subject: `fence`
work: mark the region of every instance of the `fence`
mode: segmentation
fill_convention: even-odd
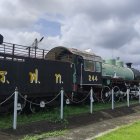
[[[71,100],[65,93],[63,88],[61,88],[60,92],[51,100],[47,102],[44,103],[44,105],[48,104],[54,101],[54,99],[55,101],[57,97],[61,96],[60,112],[60,119],[63,119],[64,117],[64,96],[70,100],[71,102],[76,103],[81,103],[87,99],[89,96],[90,100],[90,107],[89,111],[92,115],[93,111],[93,104],[94,100],[93,96],[94,94],[92,86],[89,92],[85,98],[81,100],[77,101]],[[21,106],[18,106],[18,98],[19,96],[25,100],[25,101],[31,103],[29,104],[33,104],[41,107],[41,104],[36,103],[29,100],[21,94],[19,92],[17,88],[15,88],[15,92],[12,94],[6,99],[0,103],[0,106],[9,100],[14,96],[14,108],[13,123],[13,129],[15,130],[17,127],[17,111],[22,109]],[[114,102],[115,104],[114,99],[114,90],[117,88],[119,91],[119,88],[117,87],[113,87],[115,88],[112,88],[111,93],[112,97],[111,95],[112,99],[111,97],[112,101],[111,103],[112,111],[115,107],[113,106],[115,105]],[[127,99],[127,105],[129,108],[130,104],[130,90],[131,89],[127,88],[127,93],[126,91]],[[140,88],[138,93],[139,99],[139,104],[140,102]]]

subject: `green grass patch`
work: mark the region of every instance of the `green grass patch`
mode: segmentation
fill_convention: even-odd
[[[129,125],[120,128],[117,130],[111,132],[100,137],[93,139],[96,140],[139,140],[140,138],[139,134],[140,128],[140,121],[136,122],[135,123],[128,126]]]
[[[12,123],[13,119],[11,115],[7,115],[9,116],[0,116],[0,128],[2,129],[6,128],[10,128],[12,125]]]
[[[17,124],[20,125],[29,123],[38,121],[45,120],[56,122],[61,121],[60,118],[60,108],[53,108],[55,109],[44,111],[45,112],[40,112],[33,114],[28,114],[30,115],[23,114],[18,116]],[[90,109],[90,106],[88,105],[83,105],[67,106],[67,104],[64,108],[64,119],[63,123],[67,125],[67,117],[72,116],[70,115],[75,115],[85,113],[89,113]],[[4,116],[0,116],[0,129],[8,128],[12,127],[13,117],[13,115],[6,115]],[[111,108],[111,102],[109,103],[105,103],[107,104],[101,103],[94,103],[93,106],[93,112],[105,109]],[[115,107],[127,106],[127,103],[125,102],[118,102],[120,103],[115,103]],[[131,100],[130,105],[138,103],[138,101],[132,101]]]
[[[68,130],[59,130],[61,131],[56,131],[52,132],[44,133],[31,136],[32,135],[27,135],[23,138],[20,140],[38,140],[51,137],[55,137],[64,135],[67,131]]]

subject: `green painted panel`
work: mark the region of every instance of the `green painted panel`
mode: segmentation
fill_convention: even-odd
[[[114,76],[122,78],[126,80],[133,80],[134,79],[134,75],[131,69],[128,68],[115,65],[112,65],[104,63],[102,66],[102,75],[105,76],[109,76],[114,77]]]
[[[109,60],[105,60],[105,63],[112,65],[116,65],[116,60],[114,59],[107,59]]]

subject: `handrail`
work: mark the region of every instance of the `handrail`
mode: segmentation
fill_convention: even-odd
[[[41,49],[37,48],[37,49],[30,46],[26,46],[22,45],[9,43],[5,42],[2,43],[4,44],[0,44],[0,53],[2,56],[6,56],[3,58],[10,57],[11,57],[13,61],[13,58],[19,57],[32,58],[44,59],[46,54],[47,54],[49,50]]]

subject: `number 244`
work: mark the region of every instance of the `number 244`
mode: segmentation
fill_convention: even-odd
[[[98,77],[93,75],[89,75],[89,81],[98,81]]]

